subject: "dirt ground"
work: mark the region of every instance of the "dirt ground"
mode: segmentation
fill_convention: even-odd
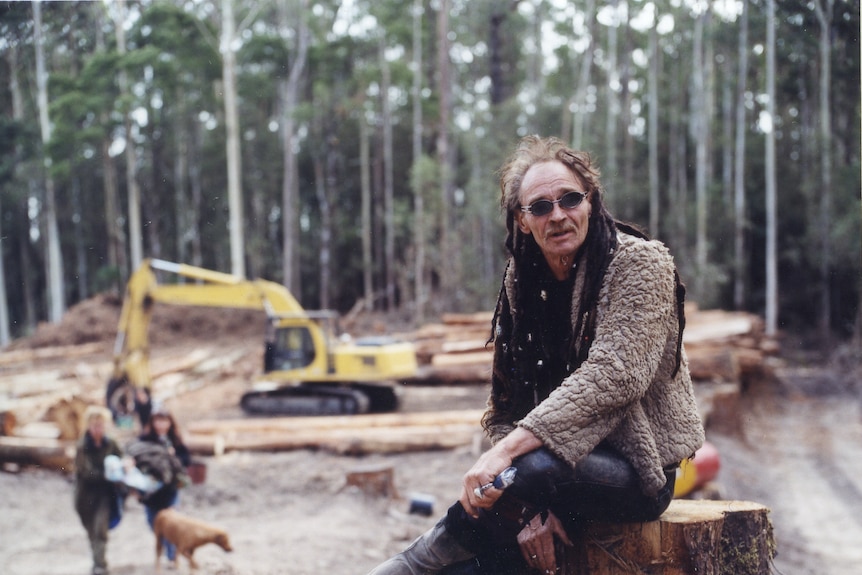
[[[235,551],[229,554],[212,545],[197,551],[200,573],[218,575],[311,574],[361,575],[431,526],[459,494],[460,478],[478,454],[474,446],[454,450],[358,457],[308,450],[273,453],[232,453],[203,459],[207,467],[206,481],[182,491],[180,510],[228,529]],[[858,383],[858,357],[816,368],[797,361],[785,362],[776,384],[747,391],[740,407],[738,429],[723,433],[708,431],[708,439],[718,447],[723,461],[717,483],[722,498],[756,501],[769,506],[779,549],[773,571],[786,575],[857,575],[862,566],[862,387]],[[63,473],[32,468],[7,469],[0,473],[0,573],[11,575],[86,575],[90,568],[88,542],[72,506],[72,482]],[[219,376],[166,401],[184,424],[201,419],[242,417],[236,401],[258,365],[259,324],[251,317],[227,329],[202,315],[193,316],[190,328],[171,313],[154,321],[154,363],[205,349],[215,357],[227,358]],[[45,326],[31,339],[16,343],[13,349],[105,341],[105,352],[77,360],[74,366],[58,366],[45,361],[38,369],[61,370],[92,386],[93,397],[98,397],[108,368],[118,302],[101,300],[71,311],[73,325]],[[112,575],[139,575],[153,573],[154,542],[140,503],[129,498],[122,523],[110,535],[108,557]],[[405,387],[402,410],[409,411],[483,407],[487,388],[480,384],[448,387]],[[390,499],[374,498],[344,484],[348,472],[377,465],[392,465],[399,497]],[[433,500],[432,516],[409,513],[411,499]],[[132,432],[118,429],[114,434],[125,440]],[[189,328],[204,336],[189,337]]]

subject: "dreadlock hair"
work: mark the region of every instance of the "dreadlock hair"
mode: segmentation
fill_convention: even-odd
[[[580,265],[586,265],[581,303],[570,340],[568,363],[573,371],[586,360],[595,333],[596,311],[600,291],[606,272],[616,250],[618,230],[646,239],[646,234],[627,224],[615,221],[604,205],[599,169],[593,165],[590,154],[572,150],[559,139],[528,136],[521,140],[515,151],[500,169],[501,207],[505,212],[507,233],[505,244],[511,258],[498,296],[489,342],[494,341],[496,349],[492,378],[491,400],[496,408],[486,413],[482,423],[486,430],[497,424],[509,423],[524,417],[536,403],[538,380],[537,366],[542,360],[541,351],[534,341],[540,332],[539,318],[529,311],[534,308],[531,302],[539,292],[540,266],[544,265],[544,256],[532,235],[521,233],[516,216],[520,209],[520,195],[522,182],[527,171],[536,164],[558,161],[567,166],[582,184],[591,208],[588,231],[583,245],[577,256]],[[677,298],[681,318],[677,357],[680,363],[683,319],[681,297],[685,296],[677,277]],[[506,290],[505,278],[511,273],[515,279],[511,302]]]

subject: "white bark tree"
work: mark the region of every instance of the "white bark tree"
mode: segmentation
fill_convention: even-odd
[[[766,231],[766,335],[775,336],[777,332],[778,319],[777,239],[776,158],[774,127],[775,123],[775,71],[776,61],[775,52],[776,48],[775,33],[775,0],[767,0],[766,79],[767,102],[766,109],[769,125],[765,135]]]
[[[649,101],[648,116],[648,152],[649,174],[649,230],[653,235],[658,236],[659,230],[660,197],[659,190],[658,130],[659,108],[658,96],[659,68],[660,53],[659,49],[657,23],[658,15],[656,11],[654,23],[649,33],[649,52],[650,56],[648,94]]]
[[[128,203],[130,263],[133,270],[140,266],[143,259],[143,238],[141,216],[141,200],[140,189],[137,178],[137,153],[133,133],[132,110],[124,110],[126,178],[128,194]],[[118,52],[121,56],[126,53],[126,44],[124,22],[126,12],[125,0],[119,0],[114,13],[114,21]],[[124,101],[128,101],[129,91],[128,80],[124,71],[120,71],[118,81],[121,97]]]
[[[56,208],[55,183],[50,172],[52,162],[47,150],[51,137],[51,126],[48,113],[47,71],[45,67],[44,38],[42,34],[41,0],[35,0],[33,4],[34,22],[34,38],[36,53],[36,76],[38,96],[37,97],[45,173],[45,193],[43,211],[46,233],[46,257],[49,321],[55,323],[60,321],[65,311],[65,285]]]
[[[422,156],[423,117],[422,110],[423,62],[422,40],[423,0],[414,0],[412,37],[413,43],[412,126],[413,175],[414,225],[413,242],[415,247],[414,276],[415,322],[420,325],[424,321],[427,296],[425,282],[426,241],[422,171],[419,163]]]
[[[746,119],[745,97],[748,71],[748,26],[749,0],[743,0],[738,43],[738,76],[736,90],[735,142],[734,147],[734,252],[734,305],[736,309],[744,309],[745,301],[746,273],[745,269],[746,255],[746,246],[745,239],[748,223],[746,208],[745,177]]]
[[[231,274],[245,278],[245,262],[243,210],[243,197],[241,177],[242,173],[240,134],[236,79],[236,58],[234,47],[236,29],[233,6],[233,0],[222,0],[222,21],[220,49],[222,56],[222,64],[226,135],[227,181],[228,190],[230,250],[231,260]]]
[[[695,250],[696,272],[695,281],[695,296],[704,299],[705,293],[708,251],[707,236],[707,179],[708,175],[707,162],[707,127],[709,112],[706,107],[704,48],[704,31],[709,12],[705,10],[696,16],[693,44],[693,50],[691,116],[691,134],[695,144],[695,188],[696,214],[695,231],[696,235]]]
[[[394,310],[396,306],[395,243],[394,214],[393,147],[392,108],[390,98],[391,76],[390,66],[386,54],[386,38],[385,33],[381,33],[378,46],[378,55],[381,72],[381,106],[383,137],[383,161],[384,229],[385,291],[388,310]]]
[[[819,199],[819,232],[821,236],[820,255],[820,323],[821,341],[828,342],[831,328],[830,262],[832,258],[831,254],[832,202],[832,140],[830,87],[831,83],[831,42],[830,38],[833,15],[834,0],[816,0],[814,4],[815,12],[820,27],[819,42],[820,70],[819,87],[820,161],[821,165]]]
[[[287,78],[279,83],[281,114],[281,133],[283,165],[282,198],[282,260],[283,284],[295,294],[301,293],[299,266],[299,216],[298,212],[299,192],[297,172],[297,142],[295,113],[299,98],[299,89],[306,65],[309,42],[309,31],[307,21],[308,0],[300,0],[296,19],[296,54],[291,64]],[[281,33],[283,37],[288,35],[289,20],[286,0],[279,2],[279,14]]]

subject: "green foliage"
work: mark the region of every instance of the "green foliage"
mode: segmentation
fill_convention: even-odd
[[[654,103],[659,112],[660,224],[652,233],[669,244],[688,282],[707,286],[695,297],[702,306],[732,307],[735,214],[721,175],[733,137],[725,138],[723,105],[736,106],[739,22],[713,13],[704,33],[714,58],[707,185],[709,262],[704,270],[694,270],[696,148],[691,133],[694,16],[688,4],[658,4],[659,15],[673,17],[674,29],[659,37],[658,103],[648,99],[647,27],[617,26],[617,70],[610,70],[608,6],[596,3],[604,18],[583,23],[582,4],[450,1],[448,38],[452,83],[450,146],[453,163],[455,199],[444,200],[437,146],[442,101],[439,83],[437,2],[423,1],[421,70],[413,70],[413,0],[357,0],[349,7],[333,0],[309,3],[305,14],[296,0],[278,4],[234,2],[238,25],[236,48],[246,241],[262,277],[282,278],[284,157],[280,123],[288,113],[296,124],[302,302],[316,303],[320,287],[322,206],[316,193],[322,176],[332,219],[332,257],[329,268],[333,305],[344,312],[363,296],[359,122],[370,125],[374,288],[382,290],[386,267],[397,268],[408,284],[413,270],[414,193],[422,193],[430,277],[435,283],[446,265],[457,272],[457,293],[436,294],[434,301],[466,311],[492,307],[505,255],[495,170],[519,137],[530,132],[571,138],[575,96],[582,87],[587,98],[582,145],[605,169],[611,149],[618,155],[616,168],[606,167],[607,198],[615,214],[643,225],[649,221],[647,112]],[[189,258],[197,241],[203,266],[229,268],[227,186],[219,2],[128,2],[128,53],[119,55],[106,7],[98,3],[43,3],[53,136],[46,150],[62,201],[60,223],[66,255],[74,253],[74,241],[86,241],[92,291],[111,285],[126,271],[107,266],[103,215],[105,163],[101,147],[134,144],[144,205],[146,253],[170,259]],[[836,1],[831,29],[832,197],[829,230],[821,229],[819,211],[819,25],[810,2],[793,0],[779,4],[777,59],[778,248],[782,319],[788,326],[816,325],[820,292],[830,290],[839,333],[850,330],[839,319],[858,307],[860,266],[860,113],[859,0]],[[28,2],[0,4],[0,86],[9,86],[10,46],[16,47],[25,118],[17,123],[10,118],[11,92],[0,93],[0,181],[3,185],[2,219],[25,246],[29,222],[22,212],[21,169],[34,175],[40,139],[33,77],[32,8]],[[746,308],[763,311],[765,262],[764,147],[758,120],[765,110],[764,3],[750,3],[745,185]],[[382,262],[385,233],[383,222],[383,96],[389,97],[392,124],[395,262]],[[297,52],[299,17],[310,25],[311,43],[295,109],[284,110],[280,92]],[[412,91],[414,72],[423,79],[421,157],[413,158]],[[442,261],[436,249],[444,224],[459,248],[455,261]],[[831,279],[825,287],[818,280],[822,234],[829,233]],[[119,175],[120,213],[128,209],[124,154],[109,160]],[[578,86],[589,33],[592,59],[588,86]],[[383,95],[381,48],[390,74],[391,90]],[[132,133],[125,134],[124,114],[134,111]],[[70,199],[75,188],[84,208],[76,214]],[[628,18],[635,19],[643,6],[633,4]],[[120,73],[125,73],[127,92],[121,96]],[[451,221],[440,222],[445,200]]]

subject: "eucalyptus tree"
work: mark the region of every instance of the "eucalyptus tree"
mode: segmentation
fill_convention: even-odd
[[[746,119],[746,101],[748,70],[748,57],[750,50],[748,38],[748,29],[750,0],[743,0],[739,26],[737,53],[737,75],[734,134],[734,187],[733,191],[734,207],[733,216],[734,228],[734,279],[733,304],[736,309],[744,309],[746,298],[746,240],[745,242],[748,218],[746,207],[745,173],[746,143],[747,124]]]
[[[0,21],[0,48],[5,66],[0,68],[0,73],[4,74],[0,85],[9,88],[2,91],[2,127],[4,144],[2,153],[3,183],[0,193],[0,216],[4,223],[0,254],[3,258],[4,277],[19,279],[5,284],[4,302],[10,312],[7,325],[11,337],[29,333],[43,317],[39,311],[45,298],[41,290],[36,287],[42,282],[38,262],[43,261],[40,247],[38,182],[42,177],[41,165],[40,132],[33,108],[34,99],[28,89],[33,84],[22,81],[31,76],[36,52],[32,49],[33,35],[32,9],[29,3],[6,3]]]
[[[133,130],[139,128],[132,117],[133,110],[130,105],[132,99],[129,92],[129,82],[125,68],[118,71],[117,77],[121,98],[123,119],[126,167],[126,180],[128,200],[128,215],[130,258],[132,268],[136,268],[141,264],[143,257],[143,243],[141,207],[141,191],[138,179],[138,164],[137,143]],[[125,0],[120,0],[114,7],[113,17],[117,50],[122,57],[126,55],[126,32],[125,28],[127,15],[126,4]],[[149,227],[152,238],[153,232],[159,228]]]
[[[775,136],[776,102],[776,35],[775,0],[766,0],[767,15],[766,30],[766,114],[764,118],[765,144],[766,222],[766,281],[765,306],[766,332],[767,336],[776,336],[778,327],[777,222],[777,200]]]
[[[201,229],[217,223],[211,220],[214,206],[221,198],[216,184],[224,181],[203,175],[210,171],[202,164],[205,153],[203,137],[206,119],[217,114],[217,102],[211,87],[219,75],[219,55],[215,48],[214,32],[194,15],[169,3],[156,3],[140,14],[129,34],[129,51],[123,57],[123,66],[130,83],[130,109],[139,122],[135,130],[127,134],[127,146],[140,146],[142,159],[149,158],[140,167],[140,181],[149,183],[142,199],[148,232],[150,254],[157,257],[170,253],[172,258],[198,265],[203,264],[205,248]]]
[[[41,0],[36,0],[33,4],[34,28],[34,45],[36,53],[36,77],[39,117],[43,147],[43,161],[45,169],[43,210],[46,230],[46,256],[49,321],[58,323],[66,309],[65,294],[65,282],[57,216],[57,206],[56,193],[53,176],[51,172],[51,158],[48,152],[48,147],[51,141],[51,127],[48,108],[48,73],[46,66],[41,4]]]
[[[32,164],[37,139],[36,130],[27,127],[24,92],[21,81],[21,59],[26,39],[30,36],[31,10],[27,4],[6,5],[0,23],[0,51],[5,67],[0,68],[0,85],[8,87],[8,91],[0,92],[0,108],[10,111],[9,115],[0,115],[0,224],[3,228],[0,243],[0,346],[6,346],[15,335],[10,325],[13,321],[25,331],[36,325],[34,290],[30,289],[29,222],[26,208],[28,193],[26,166]],[[19,277],[19,282],[12,283],[7,290],[6,277]],[[19,258],[14,255],[17,248]]]
[[[297,144],[296,125],[296,110],[298,106],[300,83],[304,80],[310,39],[308,1],[302,0],[293,3],[290,18],[287,0],[281,0],[278,4],[278,16],[279,34],[292,48],[287,55],[289,73],[279,81],[281,143],[283,156],[282,206],[282,267],[284,284],[295,293],[300,293],[300,283],[298,249],[299,227],[297,214],[299,193],[298,185],[296,153]]]
[[[819,27],[819,106],[820,112],[819,116],[820,130],[819,138],[820,150],[820,181],[819,226],[821,238],[820,245],[820,305],[821,309],[819,325],[821,340],[828,343],[831,329],[831,296],[829,271],[831,266],[831,245],[830,230],[832,222],[832,136],[833,128],[832,124],[830,88],[832,80],[831,69],[831,47],[832,23],[834,11],[834,0],[815,0],[813,4]]]
[[[427,286],[425,270],[426,238],[423,180],[418,161],[423,157],[423,146],[422,142],[424,130],[423,125],[422,91],[425,84],[423,60],[423,25],[425,10],[422,0],[414,0],[412,8],[412,55],[411,70],[413,77],[411,89],[412,105],[412,150],[411,187],[413,191],[414,213],[414,226],[413,243],[415,247],[414,254],[414,285],[415,321],[419,324],[424,322],[427,293]]]

